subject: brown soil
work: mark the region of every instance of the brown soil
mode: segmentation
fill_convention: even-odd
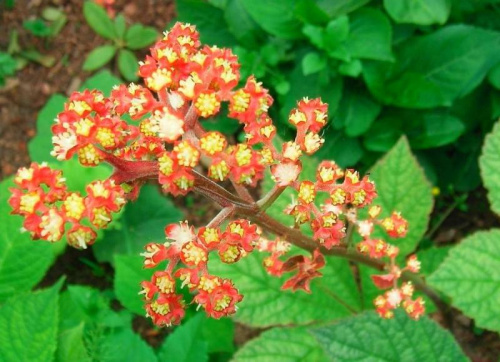
[[[0,10],[0,49],[6,49],[9,32],[17,29],[21,46],[25,48],[33,47],[43,54],[54,56],[57,60],[53,68],[45,68],[32,62],[7,81],[7,86],[0,88],[0,179],[14,173],[16,169],[29,163],[27,143],[36,133],[35,124],[37,114],[52,93],[70,94],[91,74],[81,70],[82,63],[89,51],[106,42],[90,29],[82,17],[82,0],[27,0],[17,2],[13,11]],[[91,251],[79,251],[69,248],[57,260],[40,285],[49,285],[62,275],[66,275],[69,283],[90,285],[102,289],[112,287],[113,270],[109,264],[98,264]],[[470,207],[467,212],[455,210],[437,230],[432,238],[439,245],[455,243],[473,231],[499,226],[498,218],[488,211],[484,190],[470,197],[466,204]],[[468,356],[474,361],[497,361],[500,356],[500,337],[495,333],[484,331],[476,332],[472,321],[457,311],[453,311],[450,329]],[[173,1],[144,0],[138,1],[116,0],[115,9],[123,12],[129,24],[137,22],[155,27],[162,32],[175,13]],[[68,22],[60,34],[56,37],[47,41],[29,34],[22,26],[24,20],[40,16],[42,9],[48,5],[62,7],[68,18]],[[201,224],[212,218],[217,211],[212,205],[203,202],[197,195],[190,200],[176,199],[176,205],[191,213],[190,217],[194,224]],[[136,317],[133,323],[134,329],[139,333],[153,346],[159,345],[171,329],[156,330],[146,318]],[[263,330],[237,325],[235,342],[239,346],[258,335]],[[434,216],[438,217],[452,201],[446,199],[442,210],[438,210]],[[433,318],[444,324],[443,318],[436,313]],[[88,263],[94,263],[98,267],[90,268]]]

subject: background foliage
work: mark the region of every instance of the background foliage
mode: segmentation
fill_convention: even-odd
[[[176,0],[179,20],[196,24],[205,43],[231,47],[241,59],[243,76],[254,74],[270,88],[275,99],[274,116],[281,138],[288,139],[293,131],[287,124],[287,114],[301,96],[322,97],[330,106],[330,121],[325,131],[326,143],[319,156],[304,163],[304,177],[314,178],[314,166],[322,159],[333,159],[344,167],[355,166],[371,173],[381,195],[377,201],[387,213],[396,208],[410,221],[410,233],[398,243],[403,257],[416,251],[422,261],[422,272],[447,301],[474,320],[477,333],[500,330],[500,272],[500,230],[475,232],[456,246],[438,247],[425,237],[434,203],[432,186],[438,186],[444,195],[477,190],[483,181],[494,212],[500,213],[500,126],[493,126],[500,113],[500,2],[496,0],[337,0],[266,0]],[[416,323],[400,312],[390,321],[379,319],[372,310],[372,299],[377,292],[370,281],[371,270],[361,266],[355,274],[347,261],[328,258],[323,277],[312,282],[312,294],[281,292],[282,279],[268,277],[261,266],[262,257],[254,253],[231,267],[212,261],[212,272],[232,278],[246,297],[234,319],[210,320],[190,309],[183,325],[168,332],[153,349],[137,325],[144,322],[138,284],[154,271],[144,270],[138,254],[146,243],[163,239],[163,225],[187,218],[178,204],[162,197],[154,185],[144,187],[137,202],[129,204],[91,249],[97,262],[88,266],[110,280],[104,287],[76,285],[61,279],[39,284],[64,249],[64,243],[49,245],[31,241],[27,234],[19,233],[21,220],[10,216],[7,201],[11,179],[0,182],[0,220],[9,220],[0,227],[0,355],[7,361],[90,360],[109,361],[259,361],[390,360],[421,361],[468,360],[451,334],[428,317]],[[118,16],[113,22],[100,10],[86,3],[85,17],[96,32],[113,43],[90,52],[83,68],[90,70],[101,68],[117,54],[118,69],[125,79],[134,79],[135,73],[130,54],[154,41],[154,30],[135,24],[126,29]],[[60,163],[51,158],[50,125],[67,98],[55,93],[38,115],[36,137],[28,144],[31,159],[64,169],[70,188],[81,191],[89,180],[108,178],[112,170],[105,166],[83,170],[75,160]],[[97,88],[107,93],[123,80],[104,69],[85,81],[81,88]],[[224,114],[213,120],[205,121],[205,127],[241,137],[239,125]],[[241,329],[241,322],[261,334],[238,349],[234,343],[235,327]],[[291,221],[281,212],[291,197],[286,191],[268,211],[283,223]],[[15,70],[11,56],[0,52],[0,83]],[[263,192],[273,187],[268,175],[262,184]],[[42,28],[30,22],[33,32]],[[100,21],[90,15],[97,11]],[[109,273],[101,267],[110,264]],[[436,308],[428,301],[430,312]]]

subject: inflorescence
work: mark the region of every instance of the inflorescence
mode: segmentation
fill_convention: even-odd
[[[144,79],[144,86],[135,84],[116,86],[108,98],[96,90],[73,93],[52,127],[53,156],[62,161],[76,157],[83,166],[95,166],[102,162],[109,162],[116,170],[108,180],[91,182],[86,188],[86,196],[68,190],[61,172],[35,163],[18,171],[10,202],[14,213],[25,217],[24,228],[33,238],[56,242],[64,236],[71,246],[84,249],[95,241],[98,229],[105,228],[126,202],[136,198],[143,183],[155,178],[164,192],[176,196],[196,190],[198,179],[206,183],[231,182],[238,194],[231,200],[213,190],[207,195],[225,209],[206,226],[196,230],[186,222],[165,226],[166,242],[149,242],[143,254],[145,268],[158,268],[151,280],[141,283],[147,315],[159,326],[178,324],[184,315],[185,303],[177,289],[187,287],[194,296],[193,302],[204,309],[209,316],[216,318],[233,314],[242,298],[232,281],[210,274],[207,264],[211,253],[216,253],[223,263],[236,263],[254,250],[269,253],[263,264],[269,274],[279,276],[285,273],[295,273],[283,284],[283,289],[310,291],[311,279],[321,276],[320,270],[325,264],[324,252],[336,248],[353,248],[372,259],[387,259],[386,274],[372,277],[376,287],[389,290],[375,299],[376,310],[382,317],[391,318],[395,308],[402,306],[411,317],[418,319],[424,311],[422,298],[412,299],[414,288],[410,282],[400,283],[402,272],[419,272],[419,263],[413,255],[402,269],[395,264],[399,248],[371,235],[375,228],[382,228],[391,238],[405,237],[409,225],[398,212],[382,219],[380,206],[371,205],[377,194],[374,182],[353,170],[343,170],[331,161],[322,161],[317,168],[316,180],[300,181],[302,155],[313,155],[325,143],[320,133],[327,122],[327,105],[319,99],[301,99],[289,115],[289,122],[297,128],[295,139],[277,147],[275,141],[276,129],[267,111],[274,101],[268,91],[251,76],[237,89],[240,79],[238,59],[230,50],[201,45],[194,26],[178,23],[151,48],[151,54],[140,65],[139,75]],[[310,257],[303,255],[288,255],[291,247],[286,234],[271,237],[274,231],[243,218],[234,218],[233,200],[242,200],[263,216],[266,207],[287,187],[295,189],[297,196],[285,211],[294,227],[309,225],[315,244]],[[246,136],[244,142],[231,144],[221,132],[205,131],[199,120],[217,116],[224,102],[228,106],[228,116],[239,121]],[[276,187],[259,202],[254,202],[246,188],[257,186],[267,168],[270,172]],[[354,230],[360,235],[360,242],[355,244],[350,236]],[[319,205],[318,194],[324,194],[324,202]],[[205,169],[207,177],[200,175]]]

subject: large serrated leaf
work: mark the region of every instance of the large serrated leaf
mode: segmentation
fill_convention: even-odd
[[[46,242],[34,242],[27,232],[23,233],[21,231],[23,217],[16,215],[10,215],[11,209],[8,203],[8,199],[10,195],[8,188],[15,185],[10,178],[0,182],[0,218],[1,222],[0,233],[0,303],[17,293],[28,291],[40,281],[54,260],[54,255],[50,244]]]
[[[300,327],[296,328],[274,328],[263,333],[258,337],[245,344],[233,357],[233,361],[238,362],[248,361],[249,362],[257,361],[262,362],[292,362],[297,361],[319,362],[328,360],[327,356],[313,336],[309,333],[306,328]]]
[[[490,202],[492,210],[498,214],[500,214],[500,121],[494,127],[491,133],[486,138],[482,149],[482,153],[479,159],[481,174],[484,185],[488,191],[488,198]]]
[[[434,322],[425,317],[418,321],[413,321],[401,311],[398,311],[393,319],[389,320],[383,319],[373,312],[368,312],[349,319],[345,319],[336,324],[311,330],[330,358],[336,361],[393,361],[418,362],[451,361],[455,362],[468,360],[462,352],[450,333],[443,329]]]
[[[452,304],[461,310],[467,315],[474,318],[477,326],[491,330],[500,331],[500,230],[496,229],[485,232],[478,232],[464,239],[461,243],[450,250],[449,255],[429,279],[430,284],[452,298]]]
[[[7,362],[30,361],[49,361],[53,360],[57,344],[57,337],[59,313],[58,312],[58,292],[62,283],[58,283],[52,287],[45,290],[27,294],[22,294],[9,299],[0,309],[0,352],[1,360]]]
[[[407,255],[413,251],[426,231],[433,205],[432,188],[425,176],[424,172],[411,152],[407,139],[403,137],[398,142],[371,170],[369,178],[375,182],[378,196],[373,203],[382,207],[382,217],[388,216],[394,211],[401,212],[402,216],[409,222],[407,237],[392,240],[393,243],[399,247],[401,256]]]

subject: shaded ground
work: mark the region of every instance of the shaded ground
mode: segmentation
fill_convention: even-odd
[[[82,63],[89,51],[106,42],[88,27],[83,18],[80,0],[27,0],[17,2],[14,11],[0,11],[0,49],[5,49],[8,42],[7,34],[15,29],[19,32],[21,47],[33,46],[43,54],[55,56],[57,60],[54,67],[47,68],[31,63],[9,80],[5,88],[0,88],[0,179],[13,173],[17,168],[29,164],[27,141],[35,135],[35,122],[37,114],[52,93],[70,94],[91,74],[81,70]],[[465,204],[468,211],[461,211],[456,207],[430,237],[437,245],[454,244],[473,231],[499,226],[498,218],[489,211],[484,189],[469,197]],[[49,285],[65,273],[69,282],[90,285],[103,289],[111,287],[113,270],[108,264],[98,264],[90,250],[82,252],[68,248],[49,271],[41,285]],[[455,336],[468,356],[474,361],[497,361],[500,356],[500,339],[498,334],[475,329],[472,321],[454,310],[449,328]],[[173,1],[146,0],[134,1],[117,0],[115,8],[118,12],[123,11],[129,24],[135,22],[153,26],[162,31],[175,14]],[[24,20],[39,16],[43,8],[49,5],[62,7],[68,17],[68,23],[57,37],[48,41],[29,34],[21,25]],[[196,196],[187,200],[176,200],[177,206],[185,209],[194,205],[203,212],[192,214],[193,224],[201,225],[212,217],[217,210]],[[134,321],[134,328],[152,345],[156,347],[170,330],[157,331],[145,318],[137,317]],[[237,325],[235,341],[239,346],[259,334],[260,330]],[[437,220],[454,201],[445,199],[442,206],[436,211],[433,219]],[[437,313],[433,318],[444,324],[443,318]]]

